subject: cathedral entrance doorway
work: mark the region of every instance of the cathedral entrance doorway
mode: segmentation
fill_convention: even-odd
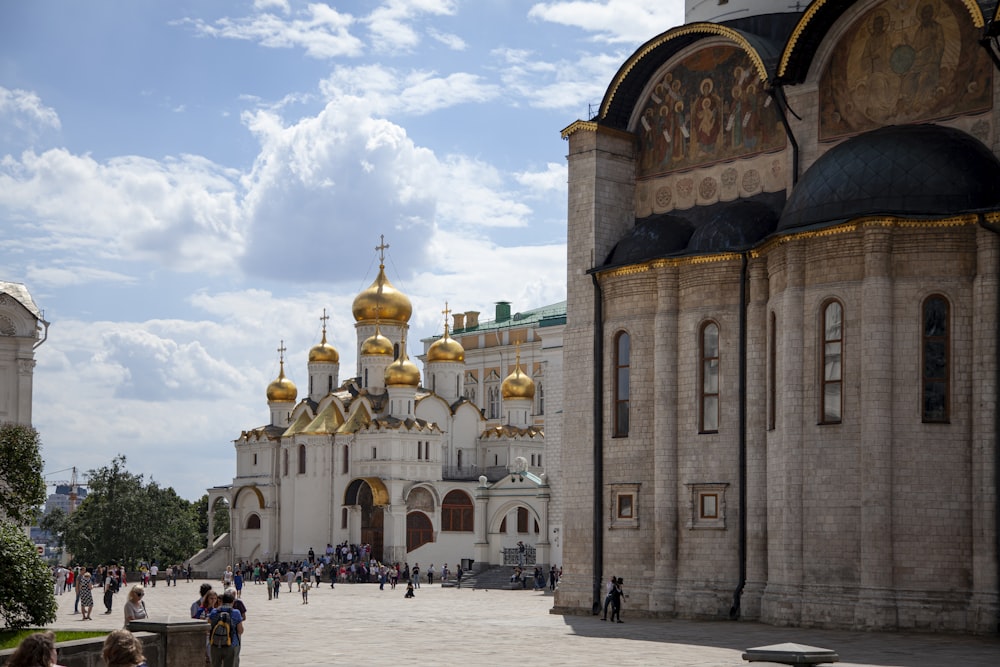
[[[352,481],[347,490],[345,501],[345,505],[354,505],[358,507],[361,521],[360,532],[361,544],[369,544],[371,548],[371,556],[381,562],[384,560],[383,552],[384,546],[384,509],[388,502],[388,492],[381,480],[377,478],[362,478]]]

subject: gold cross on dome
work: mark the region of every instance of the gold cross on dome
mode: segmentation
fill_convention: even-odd
[[[452,311],[448,307],[448,303],[446,300],[445,305],[445,310],[441,311],[444,316],[444,331],[447,336],[449,325],[448,318]]]
[[[283,340],[281,340],[280,343],[279,348],[276,350],[279,351],[279,359],[282,364],[283,362],[283,357],[284,353],[287,349],[284,345]]]
[[[384,264],[384,251],[390,247],[389,244],[384,243],[384,235],[380,235],[380,244],[374,248],[379,252],[380,258],[380,263]]]
[[[325,333],[326,329],[326,325],[327,321],[331,318],[327,315],[325,307],[323,310],[323,314],[320,319],[322,323],[323,332]]]

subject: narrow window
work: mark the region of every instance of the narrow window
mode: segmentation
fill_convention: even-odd
[[[700,433],[713,433],[719,430],[719,330],[717,324],[710,322],[702,326],[701,339],[701,390],[700,413]]]
[[[458,449],[457,454],[457,466],[460,470],[461,469],[463,465],[463,451]]]
[[[256,466],[258,462],[258,455],[259,454],[255,453],[253,455],[253,465]]]
[[[333,389],[333,376],[331,375],[332,376],[328,376],[328,393],[332,393]]]
[[[259,530],[261,527],[261,521],[259,515],[255,514],[251,514],[247,519],[246,525],[246,529],[251,530]]]
[[[289,453],[286,448],[283,452],[283,475],[287,477],[289,473]]]
[[[614,417],[614,437],[627,437],[629,430],[629,403],[630,381],[630,338],[627,332],[621,331],[616,335],[615,342]]]
[[[537,415],[544,415],[545,405],[544,385],[541,383],[536,384],[537,410]]]
[[[342,508],[341,519],[341,528],[346,530],[348,527],[348,509],[346,508]]]
[[[372,447],[372,459],[375,460],[377,459],[377,449],[376,447]]]
[[[542,454],[538,454],[537,457],[537,464],[540,468],[542,465]]]
[[[349,450],[347,445],[344,445],[342,452],[342,474],[347,474],[349,471]]]
[[[517,510],[517,533],[528,533],[528,510],[520,506]]]
[[[500,392],[498,387],[493,386],[488,389],[489,413],[489,419],[495,419],[499,418],[500,409],[499,404],[499,400]]]
[[[843,309],[839,301],[831,301],[823,308],[823,334],[821,395],[822,399],[822,423],[840,423],[842,412],[842,391]]]
[[[949,375],[950,347],[949,329],[950,311],[948,300],[940,295],[932,295],[925,300],[923,306],[922,372],[922,421],[933,423],[948,423],[950,419],[950,390]]]
[[[312,394],[314,390],[314,376],[310,375],[309,380],[309,393]]]

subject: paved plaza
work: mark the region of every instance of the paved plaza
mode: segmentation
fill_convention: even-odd
[[[309,592],[309,604],[304,606],[300,595],[284,586],[279,600],[268,601],[265,587],[251,584],[244,589],[244,601],[248,608],[241,667],[356,665],[402,665],[443,666],[506,664],[521,666],[591,665],[733,667],[752,664],[741,660],[744,648],[791,642],[832,649],[839,654],[843,666],[967,667],[1000,665],[1000,639],[938,635],[845,632],[775,627],[751,623],[632,619],[624,606],[624,624],[612,624],[591,616],[551,615],[552,595],[527,591],[472,590],[423,585],[412,599],[404,599],[404,588],[380,590],[376,584],[338,584],[334,591],[327,584]],[[151,618],[187,618],[200,581],[168,587],[161,583],[148,590],[145,600]],[[69,629],[113,629],[121,626],[125,588],[115,596],[113,615],[104,615],[99,588],[93,621],[84,622],[72,614],[74,595],[57,596],[60,607],[55,627]]]

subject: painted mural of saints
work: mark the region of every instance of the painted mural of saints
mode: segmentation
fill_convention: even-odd
[[[860,17],[839,42],[822,72],[820,90],[820,139],[832,139],[869,130],[891,123],[922,121],[987,110],[993,105],[990,95],[992,72],[988,57],[978,43],[978,33],[966,9],[959,0],[888,0],[877,5]]]

